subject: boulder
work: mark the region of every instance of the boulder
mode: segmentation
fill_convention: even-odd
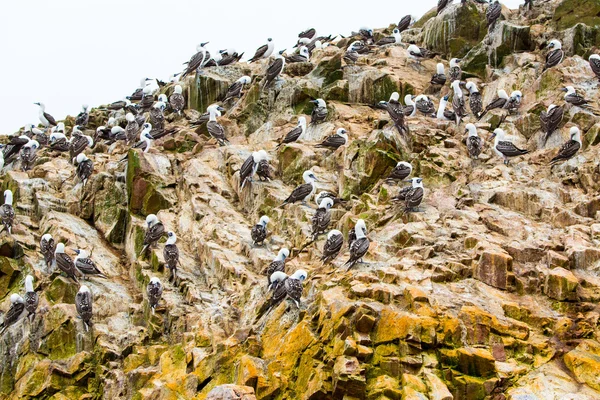
[[[482,253],[479,261],[475,266],[473,273],[473,277],[489,285],[503,290],[507,289],[509,273],[512,271],[512,257],[507,254],[499,252],[486,251]]]

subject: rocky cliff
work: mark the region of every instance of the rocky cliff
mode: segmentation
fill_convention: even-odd
[[[600,399],[600,221],[600,118],[595,110],[568,106],[560,130],[543,146],[539,115],[550,103],[563,104],[561,88],[570,84],[588,99],[598,100],[600,86],[586,60],[599,43],[600,5],[597,0],[544,2],[530,10],[505,10],[496,30],[488,36],[483,6],[453,4],[438,16],[430,12],[403,36],[448,57],[462,57],[466,78],[478,84],[487,105],[500,88],[524,92],[520,113],[503,118],[505,111],[492,111],[477,126],[486,143],[479,161],[468,158],[463,126],[422,116],[407,118],[410,136],[400,137],[385,112],[371,106],[396,91],[401,95],[427,93],[436,103],[450,88],[432,88],[429,81],[439,57],[416,67],[402,45],[380,48],[348,67],[342,59],[344,49],[332,45],[313,53],[310,63],[288,65],[282,79],[266,92],[259,90],[265,64],[212,67],[182,82],[188,107],[183,116],[167,115],[167,125],[181,128],[177,134],[160,139],[149,153],[99,143],[89,155],[96,170],[84,188],[73,179],[74,167],[43,148],[31,172],[5,166],[1,186],[14,192],[16,217],[12,235],[3,232],[0,241],[0,310],[7,311],[11,293],[22,293],[25,275],[32,274],[41,300],[35,320],[21,319],[0,337],[0,399],[436,399]],[[363,263],[346,272],[347,244],[331,266],[318,262],[325,237],[307,246],[315,203],[279,206],[310,167],[319,178],[318,189],[337,193],[348,202],[333,208],[331,226],[347,234],[359,217],[367,222],[371,247]],[[86,249],[107,277],[87,280],[94,298],[93,328],[87,333],[73,305],[78,286],[60,274],[47,270],[39,250],[39,238],[47,232],[70,248]],[[300,307],[286,300],[259,319],[255,313],[268,297],[264,270],[283,246],[292,249],[285,270],[308,270]],[[228,86],[242,75],[253,76],[244,96],[219,118],[232,144],[219,148],[202,127],[196,130],[188,124],[224,95]],[[164,240],[146,256],[140,256],[145,228],[144,217],[152,212],[178,236],[181,264],[175,282],[169,282],[162,251]],[[426,186],[421,212],[405,214],[391,199],[399,189],[383,180],[398,161],[409,161]],[[239,168],[251,151],[267,149],[276,178],[239,189]],[[325,98],[330,113],[325,123],[310,127],[304,140],[276,149],[277,142],[312,108],[311,99]],[[488,136],[499,124],[531,153],[506,166],[492,151]],[[549,162],[574,125],[582,129],[583,149],[572,159],[550,169]],[[542,73],[546,42],[559,37],[568,56],[559,66]],[[315,144],[341,126],[349,131],[349,144],[335,151],[315,148]],[[145,292],[151,276],[160,277],[166,289],[155,313],[150,312]],[[249,231],[262,215],[270,216],[269,235],[263,247],[253,246]],[[100,108],[92,110],[88,130],[105,123],[109,114]],[[376,36],[392,33],[390,28],[376,31]]]

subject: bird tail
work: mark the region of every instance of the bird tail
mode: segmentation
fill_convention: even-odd
[[[344,265],[345,268],[347,265],[346,271],[348,271],[356,264],[358,260],[355,260],[349,259]]]
[[[153,306],[151,307],[152,311],[152,314],[155,315],[155,307]]]
[[[140,255],[144,254],[147,249],[148,249],[149,245],[145,245],[142,250],[141,249]]]
[[[479,120],[480,120],[486,115],[487,111],[488,110],[484,110],[477,118]]]
[[[88,323],[84,321],[84,325],[87,333],[88,331],[89,333],[89,328]]]

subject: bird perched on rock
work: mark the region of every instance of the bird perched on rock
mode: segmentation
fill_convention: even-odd
[[[466,107],[462,90],[460,87],[460,81],[454,80],[451,85],[454,92],[452,104],[455,114],[456,122],[457,126],[460,125],[461,119],[467,116]]]
[[[12,191],[8,189],[4,191],[4,204],[0,208],[0,219],[3,225],[3,230],[6,230],[10,236],[12,233],[12,228],[14,221],[15,214],[13,206],[13,195]]]
[[[315,202],[318,208],[322,201],[322,200],[326,198],[330,198],[333,202],[334,206],[336,204],[344,204],[347,202],[346,201],[338,197],[333,193],[331,193],[327,191],[322,191],[315,195]]]
[[[425,95],[420,95],[416,97],[415,101],[415,105],[418,111],[427,116],[435,116],[435,107],[432,101]]]
[[[411,173],[413,168],[410,163],[403,161],[399,161],[386,180],[397,181],[402,181],[406,179]]]
[[[267,269],[266,273],[269,283],[271,283],[269,279],[273,273],[279,271],[284,272],[285,268],[285,261],[287,257],[291,254],[287,248],[281,248],[275,258],[270,264]]]
[[[377,46],[382,46],[392,44],[400,44],[401,42],[401,34],[399,29],[396,27],[393,31],[393,35],[391,36],[385,37],[381,39],[377,42],[376,43]]]
[[[366,236],[367,232],[366,227],[364,220],[360,219],[356,222],[354,232],[356,236],[356,240],[350,241],[350,237],[348,242],[351,242],[349,251],[350,251],[350,256],[348,261],[343,265],[347,267],[347,271],[358,262],[362,262],[362,259],[367,252],[370,245],[370,241]]]
[[[241,98],[242,94],[242,90],[244,87],[244,85],[250,84],[251,80],[250,76],[243,76],[240,78],[229,87],[224,99],[223,102],[227,102],[233,99]]]
[[[67,275],[67,277],[77,282],[77,276],[78,272],[75,266],[73,259],[69,255],[65,253],[65,245],[62,243],[58,243],[56,246],[54,256],[54,262],[55,266],[59,268],[63,272]]]
[[[557,130],[559,126],[563,119],[564,113],[564,107],[551,104],[546,111],[542,111],[540,115],[541,128],[544,134],[543,145],[545,145],[553,132]]]
[[[241,54],[235,51],[235,49],[226,49],[228,50],[223,50],[219,51],[221,54],[221,59],[216,63],[220,66],[225,66],[233,64],[239,62],[242,57],[243,57],[244,53],[242,52]]]
[[[255,245],[263,245],[265,240],[267,236],[267,231],[266,227],[270,220],[268,216],[265,215],[260,218],[258,224],[254,225],[251,231],[251,237]]]
[[[305,183],[300,185],[294,189],[288,198],[283,202],[282,206],[286,204],[293,203],[300,201],[304,204],[306,204],[306,200],[311,197],[314,193],[316,189],[315,182],[318,181],[314,174],[311,170],[303,172],[303,179]]]
[[[270,57],[274,50],[274,44],[271,37],[267,39],[267,44],[266,44],[262,46],[257,49],[254,55],[248,62],[251,63],[261,59],[265,59]]]
[[[263,154],[263,155],[258,163],[258,166],[256,170],[256,174],[259,178],[260,181],[268,181],[272,180],[271,169],[268,158],[268,153],[267,155],[266,151],[262,150]]]
[[[54,259],[54,255],[56,247],[55,241],[50,234],[45,234],[41,237],[40,244],[40,251],[44,258],[47,268],[49,268],[52,266]]]
[[[303,290],[303,283],[306,279],[307,275],[306,271],[300,269],[294,272],[284,283],[287,297],[293,300],[297,307],[300,308],[300,302]]]
[[[86,127],[89,121],[89,111],[88,113],[89,106],[85,104],[83,105],[82,106],[82,110],[76,117],[75,121],[75,125],[77,125],[81,127]]]
[[[293,63],[308,62],[310,57],[309,49],[305,46],[301,46],[298,51],[298,53],[295,53],[290,56],[284,56],[286,62],[290,64]]]
[[[500,18],[502,11],[502,7],[498,0],[492,0],[486,11],[486,18],[488,27],[488,31],[492,31],[494,28],[498,19]]]
[[[298,38],[300,39],[304,38],[309,39],[313,39],[316,35],[316,31],[314,28],[310,28],[298,34]]]
[[[415,19],[410,15],[405,15],[400,21],[397,26],[398,31],[401,33],[409,28],[415,21]]]
[[[40,146],[38,141],[34,140],[30,140],[29,142],[22,147],[20,152],[19,157],[21,161],[21,167],[22,171],[26,171],[30,169],[37,157],[37,150]]]
[[[177,235],[172,231],[167,232],[167,241],[163,249],[163,255],[165,262],[166,267],[171,271],[171,279],[175,282],[177,267],[179,263],[179,250],[176,244],[177,240]]]
[[[325,264],[331,261],[337,257],[343,246],[344,240],[342,232],[336,229],[329,231],[326,241],[323,248],[323,254],[320,260]]]
[[[585,107],[589,102],[582,96],[578,94],[573,86],[568,86],[560,90],[566,92],[564,96],[565,101],[570,104],[581,107]]]
[[[433,85],[445,85],[447,78],[445,74],[445,68],[443,63],[438,63],[436,67],[436,72],[432,77],[430,83]]]
[[[517,112],[519,108],[521,105],[523,95],[521,91],[516,90],[511,93],[509,100],[506,106],[507,111],[508,110],[509,114]]]
[[[207,42],[198,45],[196,49],[196,53],[192,56],[188,62],[183,64],[188,64],[181,76],[183,78],[195,72],[204,66],[206,62],[210,59],[210,54],[205,46],[209,43]]]
[[[2,150],[4,160],[6,165],[10,164],[19,154],[22,148],[27,144],[31,142],[31,139],[26,135],[22,135],[16,136],[11,137],[9,142]]]
[[[225,131],[222,125],[217,122],[217,116],[220,116],[220,111],[225,111],[225,109],[219,106],[210,106],[206,109],[209,113],[209,120],[207,123],[207,129],[210,135],[217,141],[220,146],[224,146],[229,142],[225,135]]]
[[[593,54],[589,56],[589,61],[590,67],[597,78],[600,79],[600,55],[596,54]]]
[[[314,105],[311,115],[311,120],[310,124],[313,125],[318,124],[322,122],[327,118],[328,112],[326,104],[323,99],[320,98],[315,100],[310,100]]]
[[[393,92],[390,97],[389,101],[380,101],[379,104],[385,108],[399,133],[408,133],[408,128],[405,124],[404,117],[404,108],[399,101],[399,95],[397,92]]]
[[[73,161],[78,155],[84,151],[87,147],[91,148],[93,145],[93,138],[87,135],[84,135],[79,126],[74,126],[69,144],[69,160]]]
[[[175,85],[174,90],[169,99],[169,104],[172,110],[180,115],[182,110],[185,108],[185,99],[182,93],[182,85]]]
[[[488,104],[484,111],[479,115],[478,119],[480,120],[490,111],[494,109],[505,109],[507,106],[510,98],[509,97],[505,90],[501,89],[498,92],[497,96],[492,102]]]
[[[284,69],[286,61],[282,54],[286,51],[282,50],[277,53],[275,58],[268,68],[266,72],[265,79],[263,85],[263,89],[270,85],[274,80],[280,76]]]
[[[324,198],[321,202],[312,219],[312,239],[313,241],[317,239],[319,234],[324,233],[327,229],[330,223],[331,219],[331,215],[330,208],[333,207],[334,201],[330,198]]]
[[[465,132],[469,134],[466,141],[468,153],[470,157],[474,159],[478,159],[478,158],[481,153],[483,149],[483,143],[482,139],[478,136],[477,129],[475,125],[470,123],[466,125],[466,129]]]
[[[432,52],[425,48],[419,47],[413,44],[408,47],[407,51],[410,58],[416,61],[419,68],[420,68],[420,64],[423,59],[428,59],[433,58],[438,54],[433,52]]]
[[[297,126],[286,134],[286,135],[280,142],[277,146],[277,148],[284,144],[295,142],[301,138],[306,132],[306,117],[299,117],[298,120]]]
[[[76,156],[75,161],[77,165],[76,172],[77,177],[82,183],[84,188],[90,176],[92,175],[94,168],[93,162],[83,153]]]
[[[24,316],[26,312],[24,299],[20,295],[16,294],[12,294],[10,297],[11,305],[9,309],[4,316],[4,320],[0,325],[0,335],[2,335],[7,328],[15,323]]]
[[[404,197],[405,205],[404,212],[418,211],[418,207],[421,203],[423,199],[424,194],[424,190],[422,182],[422,178],[415,177],[411,179],[411,189],[407,191]]]
[[[359,57],[361,53],[359,51],[366,47],[365,46],[363,42],[359,41],[355,41],[349,45],[343,57],[344,61],[348,64],[355,64],[358,60]]]
[[[159,101],[154,104],[150,110],[149,114],[150,118],[150,123],[157,129],[163,129],[165,121],[164,111],[166,107],[166,103]]]
[[[147,248],[155,245],[165,233],[165,229],[163,224],[159,220],[155,214],[149,214],[146,218],[146,224],[147,226],[143,244],[143,248],[141,252],[142,255]]]
[[[446,106],[449,100],[449,95],[446,95],[440,99],[440,102],[438,108],[437,115],[436,113],[436,118],[440,120],[445,120],[456,121],[457,117],[457,116],[454,110],[450,110],[446,109]]]
[[[257,171],[260,162],[268,159],[268,153],[264,150],[259,150],[261,151],[254,152],[245,160],[240,169],[240,181],[239,185],[241,190],[245,186],[246,182],[251,182],[253,176]]]
[[[162,296],[163,291],[163,287],[160,280],[156,277],[152,277],[149,282],[146,289],[149,304],[151,308],[153,314],[155,313],[155,309],[159,302]]]
[[[328,148],[333,150],[337,150],[338,148],[347,144],[348,142],[348,138],[347,131],[343,128],[338,128],[335,134],[329,136],[319,144],[316,145],[317,148]]]
[[[47,128],[48,128],[52,126],[56,126],[57,124],[55,118],[51,115],[45,112],[45,107],[44,103],[38,102],[37,103],[33,103],[39,106],[39,119],[43,126]]]
[[[562,49],[562,45],[560,41],[555,39],[550,41],[548,48],[550,49],[546,56],[546,62],[544,67],[544,71],[547,69],[554,67],[561,63],[563,61],[565,53]]]
[[[481,113],[483,109],[483,104],[482,97],[478,90],[477,85],[473,82],[469,82],[466,84],[466,88],[469,92],[469,103],[470,109],[474,116],[479,119]]]
[[[128,142],[131,143],[136,139],[139,134],[140,130],[142,129],[141,126],[136,118],[133,113],[127,113],[126,118],[127,124],[125,128],[126,137]]]
[[[269,284],[267,290],[271,292],[271,296],[267,299],[259,309],[257,313],[257,319],[259,318],[275,306],[276,306],[287,297],[286,281],[289,279],[288,275],[281,271],[275,271],[272,275],[268,277]]]
[[[38,294],[34,291],[33,282],[34,279],[32,275],[27,275],[25,279],[25,293],[24,302],[26,311],[28,312],[30,321],[34,321],[36,311],[39,303],[39,298]]]
[[[407,94],[404,99],[406,105],[403,109],[403,112],[405,116],[414,117],[416,114],[416,105],[413,100],[413,96],[409,94]]]
[[[77,254],[74,260],[74,264],[77,269],[84,277],[93,276],[98,276],[102,278],[108,278],[98,268],[95,263],[90,257],[89,253],[87,251],[79,249],[72,250]]]
[[[373,43],[374,35],[373,29],[372,29],[368,27],[361,27],[358,32],[359,33],[353,33],[353,35],[359,35],[364,43],[368,45]]]
[[[494,144],[494,149],[495,153],[504,159],[504,164],[508,166],[510,158],[522,155],[529,153],[529,151],[520,149],[511,142],[505,139],[505,132],[500,128],[495,129],[491,138],[495,139]]]
[[[570,128],[570,140],[564,143],[559,150],[557,155],[551,160],[551,164],[554,164],[558,162],[567,160],[573,157],[579,150],[582,147],[581,136],[579,128],[574,126]]]
[[[461,80],[462,76],[462,70],[459,64],[462,60],[457,58],[453,58],[450,60],[449,67],[449,71],[448,75],[450,80],[450,82],[459,81]]]
[[[93,299],[92,294],[90,290],[86,285],[82,285],[79,290],[75,297],[75,303],[77,311],[83,322],[87,333],[92,324],[91,321],[93,314],[92,310],[93,308]]]

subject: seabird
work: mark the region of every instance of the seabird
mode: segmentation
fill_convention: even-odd
[[[398,31],[401,33],[409,28],[412,23],[414,23],[414,18],[410,15],[405,15],[400,21],[397,26]]]
[[[39,298],[38,294],[34,291],[33,282],[33,275],[27,275],[25,279],[25,291],[24,302],[26,311],[28,312],[30,321],[33,321],[39,302]]]
[[[349,250],[350,254],[349,260],[344,264],[348,270],[358,262],[363,262],[361,260],[367,252],[370,245],[370,241],[366,236],[367,231],[364,219],[359,219],[356,223],[354,231],[357,238],[351,242]],[[350,242],[350,236],[349,239]]]
[[[181,116],[181,112],[185,107],[185,99],[182,93],[182,88],[179,84],[174,86],[174,90],[169,99],[169,104],[172,110]]]
[[[409,46],[407,50],[409,57],[416,61],[420,68],[420,64],[423,59],[427,59],[434,58],[437,54],[428,50],[428,49],[417,46],[413,44]]]
[[[128,143],[132,143],[139,134],[141,127],[138,121],[135,116],[131,113],[127,113],[126,116],[127,126],[126,124],[125,131]]]
[[[119,126],[115,126],[111,128],[110,137],[112,141],[124,140],[128,140],[128,136],[126,130]],[[51,146],[52,148],[52,143]]]
[[[65,134],[65,125],[63,122],[59,122],[56,126],[51,128],[51,132],[57,132]]]
[[[415,177],[410,180],[412,184],[409,190],[404,194],[404,198],[405,204],[404,212],[418,211],[418,207],[421,203],[423,198],[424,192],[422,181],[422,178]]]
[[[24,145],[28,144],[32,140],[26,135],[22,135],[18,136],[13,136],[3,150],[3,155],[6,165],[10,164],[13,160],[20,152]]]
[[[445,120],[456,121],[457,117],[456,113],[452,110],[447,110],[446,106],[449,100],[449,95],[446,95],[440,99],[440,104],[439,102],[438,110],[436,116],[437,119],[441,120]]]
[[[214,109],[217,117],[221,117],[222,115],[220,110],[225,110],[217,104],[212,104],[208,107],[207,108],[207,112],[206,112],[199,117],[196,121],[191,121],[189,126],[196,127],[208,122],[210,118],[210,109]]]
[[[254,152],[245,160],[240,169],[240,189],[243,189],[247,181],[252,181],[252,177],[257,171],[260,161],[268,159],[267,151],[261,150],[260,151]]]
[[[45,107],[44,103],[38,102],[37,103],[33,103],[39,106],[39,119],[42,124],[47,128],[51,126],[56,126],[57,124],[55,118],[51,115],[45,112]]]
[[[361,27],[358,32],[357,34],[359,35],[366,44],[372,44],[373,42],[373,34],[374,36],[373,29],[372,29],[368,27]],[[353,35],[356,35],[356,33],[353,33]]]
[[[56,247],[55,241],[50,234],[45,234],[41,237],[40,244],[40,251],[44,258],[47,268],[50,268],[52,266],[54,259],[54,255]]]
[[[442,63],[438,63],[436,69],[436,74],[433,75],[430,82],[433,85],[445,85],[447,78],[446,79],[444,64]]]
[[[427,116],[435,116],[435,108],[433,102],[425,95],[420,95],[416,97],[415,101],[415,105],[418,111]]]
[[[486,113],[494,109],[498,109],[498,108],[502,109],[506,108],[509,100],[509,97],[505,90],[501,89],[500,89],[496,98],[490,103],[489,103],[485,109],[480,115],[478,119],[481,120]]]
[[[147,290],[148,301],[151,308],[153,314],[155,313],[155,309],[162,296],[163,291],[163,287],[158,277],[152,277],[149,282],[147,286]]]
[[[329,198],[333,201],[334,205],[337,204],[344,204],[347,202],[346,201],[338,197],[334,194],[327,191],[322,191],[317,194],[315,194],[315,204],[316,204],[318,208],[324,198]]]
[[[546,56],[546,62],[544,67],[544,71],[555,66],[559,64],[563,61],[565,53],[562,49],[562,45],[561,42],[555,39],[550,41],[548,48],[551,49]]]
[[[140,81],[139,87],[129,96],[125,98],[134,101],[138,101],[142,99],[143,95],[143,91],[146,85],[147,79],[143,77]]]
[[[220,66],[224,66],[231,65],[231,64],[239,62],[242,57],[243,57],[244,53],[239,54],[234,50],[236,49],[225,49],[227,50],[222,50],[218,52],[221,54],[221,59],[216,63]]]
[[[174,282],[176,277],[177,267],[179,263],[179,250],[176,244],[177,238],[176,234],[172,231],[167,232],[167,241],[163,249],[163,256],[165,261],[165,265],[170,269],[172,278]]]
[[[568,86],[560,90],[567,92],[565,93],[564,98],[566,102],[572,104],[576,106],[583,107],[587,105],[588,101],[582,96],[578,94],[573,86]]]
[[[187,63],[187,67],[181,76],[183,78],[195,72],[204,66],[206,62],[210,59],[210,54],[205,47],[209,43],[207,42],[198,45],[196,49],[197,53],[193,55]]]
[[[261,59],[265,59],[269,57],[273,52],[274,48],[274,44],[271,37],[267,39],[267,44],[266,44],[262,46],[257,49],[254,55],[248,62],[251,63]]]
[[[260,152],[264,153],[262,158],[258,163],[258,168],[256,169],[256,173],[259,178],[260,181],[268,181],[272,180],[271,171],[271,167],[268,160],[268,154],[263,150],[262,150],[258,152]]]
[[[456,58],[452,58],[450,61],[449,66],[449,78],[451,82],[458,81],[460,81],[462,76],[462,70],[459,64],[461,60],[461,59]]]
[[[284,272],[285,266],[285,261],[287,257],[291,254],[287,248],[281,248],[275,258],[270,264],[267,269],[268,284],[272,283],[269,278],[270,278],[272,274],[278,271]]]
[[[399,101],[399,95],[397,92],[393,92],[390,97],[389,101],[380,101],[379,104],[383,106],[387,111],[395,126],[399,133],[407,133],[409,128],[405,125],[404,118],[404,108]]]
[[[310,28],[298,34],[298,38],[300,39],[304,38],[308,39],[312,39],[314,38],[316,34],[316,30],[314,28]]]
[[[318,235],[326,231],[330,223],[331,219],[331,215],[330,208],[333,207],[333,200],[329,198],[324,198],[321,202],[312,219],[312,236],[313,241],[317,239]]]
[[[286,51],[281,49],[276,56],[274,61],[270,64],[266,72],[265,79],[263,85],[263,89],[269,85],[283,72],[285,65],[286,61],[282,54]]]
[[[410,163],[403,161],[399,161],[389,175],[386,180],[396,181],[402,181],[406,179],[412,172],[412,166]]]
[[[84,324],[87,333],[89,331],[89,327],[93,324],[91,323],[92,315],[92,302],[93,304],[92,294],[90,290],[86,285],[82,285],[76,295],[75,300],[76,309]]]
[[[300,306],[300,302],[303,290],[302,282],[308,277],[306,271],[300,269],[294,272],[284,283],[286,291],[287,297],[291,298],[299,309]]]
[[[36,154],[37,150],[40,146],[38,141],[34,140],[30,140],[29,142],[22,147],[20,152],[19,157],[21,161],[21,167],[22,171],[26,171],[30,169],[32,165],[35,161],[37,157]]]
[[[10,297],[11,305],[9,309],[4,316],[4,320],[0,325],[0,335],[2,335],[7,328],[12,325],[16,323],[20,318],[24,316],[26,312],[24,299],[20,295],[16,294],[12,294]]]
[[[10,234],[12,234],[12,228],[14,220],[15,214],[13,206],[13,195],[12,191],[8,189],[4,191],[4,204],[0,208],[0,218],[3,224],[3,228]]]
[[[298,118],[298,122],[296,127],[287,133],[286,135],[277,146],[278,149],[282,145],[294,142],[301,138],[306,132],[306,118],[302,116]]]
[[[293,54],[290,56],[286,56],[284,57],[287,63],[290,63],[308,62],[310,57],[309,49],[305,46],[301,46],[298,51],[298,53]]]
[[[564,107],[551,104],[546,111],[542,111],[540,115],[540,119],[542,130],[544,133],[544,137],[543,144],[545,145],[547,141],[554,131],[556,131],[563,119],[564,113]]]
[[[159,101],[154,104],[150,110],[149,114],[150,118],[150,123],[157,129],[163,129],[164,127],[165,118],[164,113],[164,109],[166,108],[166,104],[161,101]]]
[[[39,143],[40,147],[43,146],[47,146],[49,142],[49,138],[43,131],[39,129],[34,127],[31,131],[32,133],[32,139],[36,140]]]
[[[130,100],[126,98],[125,99],[118,101],[112,103],[107,106],[106,109],[112,111],[117,111],[123,109],[132,105]],[[141,96],[140,99],[141,101]]]
[[[111,140],[111,128],[109,128],[105,126],[100,126],[98,127],[97,127],[93,138],[94,142],[94,146],[101,140],[107,141]]]
[[[483,110],[483,106],[482,97],[478,90],[477,85],[473,82],[469,82],[466,84],[466,88],[469,92],[469,105],[472,112],[476,118],[480,119],[480,114]]]
[[[328,112],[326,104],[323,99],[320,98],[318,99],[310,101],[315,104],[311,114],[311,125],[318,124],[322,122],[327,118]]]
[[[589,58],[589,63],[592,70],[596,76],[596,77],[600,79],[600,55],[596,54],[592,54]]]
[[[360,54],[357,50],[364,48],[364,44],[360,41],[355,41],[348,47],[343,57],[347,64],[354,64],[356,63],[358,59]]]
[[[392,44],[400,44],[401,42],[401,34],[399,29],[395,28],[393,31],[393,35],[391,36],[385,37],[379,40],[376,44],[376,45],[381,46]]]
[[[481,138],[477,135],[477,129],[475,125],[471,123],[466,125],[466,129],[465,131],[468,135],[466,142],[468,152],[470,157],[474,159],[478,159],[478,158],[481,153],[483,149],[483,142]]]
[[[521,104],[522,96],[523,98],[522,92],[517,90],[512,92],[509,100],[506,106],[507,109],[509,113],[512,113],[517,111]]]
[[[269,299],[265,301],[257,313],[257,318],[259,318],[267,312],[273,307],[279,304],[287,296],[287,292],[285,283],[289,277],[285,273],[280,271],[276,271],[268,277],[269,284],[267,290],[271,291],[271,295]]]
[[[152,145],[154,138],[150,133],[153,129],[152,124],[148,123],[144,123],[142,128],[143,128],[139,135],[139,141],[131,147],[134,149],[141,149],[145,154],[149,151]],[[127,160],[128,155],[126,155],[121,161]]]
[[[80,126],[83,127],[87,126],[87,125],[89,121],[89,114],[88,109],[89,109],[88,105],[84,104],[83,106],[82,104],[82,110],[77,116],[75,122],[75,124]]]
[[[74,249],[74,251],[77,255],[74,260],[75,267],[80,271],[83,276],[96,275],[103,278],[107,278],[97,267],[94,261],[89,257],[89,253],[87,251],[79,249]]]
[[[338,148],[347,144],[348,142],[348,138],[347,131],[343,128],[338,128],[335,134],[329,136],[323,141],[314,147],[321,148],[328,148],[333,150],[337,150]]]
[[[493,0],[488,7],[486,11],[486,18],[488,27],[488,31],[493,30],[497,21],[501,15],[502,7],[498,0]]]
[[[79,126],[74,126],[69,144],[70,160],[73,160],[88,147],[92,147],[94,142],[92,137],[83,134],[83,133],[79,128]]]
[[[70,256],[65,253],[65,245],[62,243],[57,243],[54,254],[54,262],[55,266],[59,268],[63,272],[70,278],[77,282],[77,271],[73,260]]]
[[[240,78],[229,87],[224,99],[223,102],[227,102],[232,99],[241,98],[243,86],[250,83],[252,79],[248,76],[243,76]]]
[[[403,112],[405,116],[414,117],[416,114],[416,105],[413,100],[413,96],[409,94],[407,94],[404,99],[406,105],[403,109]]]
[[[149,214],[146,218],[146,223],[147,227],[143,243],[143,248],[140,254],[143,254],[147,248],[155,245],[165,233],[165,229],[163,224],[159,220],[155,214]]]
[[[560,149],[557,155],[551,160],[551,164],[570,159],[577,153],[582,146],[580,132],[579,128],[574,126],[570,130],[570,140],[563,144]]]
[[[505,132],[500,128],[495,129],[491,138],[495,138],[494,145],[494,150],[500,157],[504,158],[504,164],[507,165],[509,164],[509,158],[518,156],[523,155],[529,153],[529,151],[520,149],[511,142],[505,139]]]
[[[154,97],[155,94],[159,92],[160,88],[160,87],[156,79],[152,78],[146,78],[145,83],[145,85],[143,89],[143,95],[142,100],[143,102],[144,98],[150,97]]]
[[[323,254],[320,260],[325,264],[335,259],[341,250],[344,240],[342,232],[336,229],[329,231],[326,241],[323,248]]]
[[[293,203],[300,201],[305,204],[307,199],[311,197],[314,193],[316,189],[314,181],[318,181],[314,174],[311,170],[303,172],[303,178],[305,183],[300,185],[294,189],[290,195],[284,202],[282,206],[286,204]]]
[[[448,4],[452,2],[452,0],[438,0],[437,11],[437,15],[439,15]]]
[[[225,135],[225,131],[222,125],[217,122],[217,115],[220,116],[220,111],[225,111],[225,109],[219,106],[209,106],[207,110],[209,113],[209,120],[207,123],[207,129],[210,135],[217,141],[220,146],[224,146],[229,142]]]
[[[261,217],[258,223],[254,225],[251,231],[251,237],[255,245],[263,245],[267,235],[267,231],[266,227],[269,221],[270,221],[269,217],[265,215]]]
[[[455,113],[456,121],[457,126],[460,125],[461,119],[467,116],[467,112],[462,90],[460,87],[460,81],[454,80],[451,85],[454,91],[453,99],[452,103],[453,109]]]

